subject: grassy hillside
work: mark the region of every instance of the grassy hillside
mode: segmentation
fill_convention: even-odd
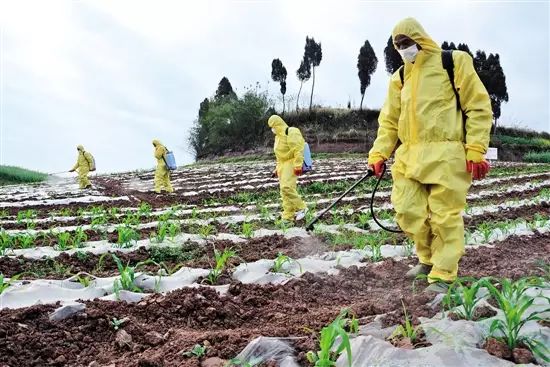
[[[11,166],[0,166],[0,185],[5,185],[27,183],[31,183],[44,181],[47,177],[46,174],[17,167]]]

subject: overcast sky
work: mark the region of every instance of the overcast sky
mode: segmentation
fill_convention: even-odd
[[[213,94],[220,79],[227,76],[238,94],[257,82],[274,96],[278,96],[278,85],[270,81],[271,61],[279,57],[288,70],[287,96],[296,96],[299,85],[295,72],[302,57],[306,35],[322,43],[323,59],[317,71],[314,102],[326,106],[346,106],[349,99],[357,107],[360,97],[356,65],[359,49],[368,38],[380,62],[365,96],[365,106],[379,109],[386,93],[388,76],[384,69],[383,50],[393,27],[400,19],[410,16],[417,18],[437,43],[447,40],[467,43],[473,51],[479,49],[499,54],[506,75],[510,102],[503,105],[501,123],[550,132],[549,85],[549,6],[547,1],[495,2],[440,1],[406,2],[376,1],[204,1],[124,1],[4,0],[0,2],[1,47],[0,58],[1,162],[51,172],[67,170],[75,163],[77,144],[83,144],[95,157],[100,173],[153,167],[151,139],[158,138],[174,151],[179,164],[192,162],[193,158],[186,143],[189,129],[196,118],[199,102]],[[309,102],[310,82],[304,86],[302,104]]]

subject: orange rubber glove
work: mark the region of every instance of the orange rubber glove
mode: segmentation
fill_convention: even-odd
[[[294,169],[294,173],[297,177],[298,176],[302,175],[303,171],[302,172],[302,167],[295,167]]]
[[[479,152],[472,150],[468,150],[466,156],[466,168],[467,172],[471,174],[474,180],[479,180],[485,178],[488,173],[490,169],[490,165],[484,158],[483,154]]]
[[[377,162],[376,162],[373,164],[369,165],[369,169],[370,167],[374,172],[376,177],[381,177],[381,175],[382,175],[385,162],[385,160],[381,160]]]

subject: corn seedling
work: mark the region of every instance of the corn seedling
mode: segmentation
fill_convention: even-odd
[[[500,230],[502,234],[506,236],[510,233],[511,225],[509,221],[503,221],[495,224],[495,227]]]
[[[458,308],[453,312],[462,319],[469,320],[474,320],[474,312],[481,298],[477,297],[479,290],[484,284],[486,280],[485,279],[477,280],[469,278],[462,278],[456,280],[449,288],[442,301],[443,307],[449,310],[456,308]],[[464,282],[471,282],[470,286],[465,285]],[[462,306],[462,309],[456,307]]]
[[[116,331],[120,329],[119,328],[128,320],[125,318],[121,319],[113,318],[112,319],[110,322],[111,327]]]
[[[158,221],[161,222],[168,222],[174,215],[175,214],[171,211],[168,211],[168,212],[161,214],[158,217]]]
[[[73,210],[70,208],[64,208],[59,211],[59,215],[65,217],[69,217],[73,215]]]
[[[137,213],[128,213],[124,219],[122,223],[129,227],[132,226],[136,226],[140,224],[141,222],[140,218],[140,214],[139,212]]]
[[[78,275],[76,279],[82,286],[86,288],[89,287],[92,281],[92,278],[88,276],[84,275]]]
[[[91,221],[91,226],[94,230],[97,227],[105,225],[109,222],[109,218],[107,214],[104,212],[101,213],[93,217]]]
[[[550,188],[544,188],[539,192],[538,197],[541,199],[546,200],[550,200]]]
[[[199,215],[198,211],[196,207],[193,207],[191,213],[191,219],[195,220],[198,219]]]
[[[0,232],[0,256],[4,256],[7,252],[7,251],[13,247],[15,243],[15,239],[3,229]]]
[[[316,211],[316,205],[314,205],[308,209],[305,214],[305,223],[311,223],[315,217]]]
[[[168,226],[168,233],[171,240],[172,240],[178,235],[181,233],[181,226],[180,224],[175,222],[171,222]]]
[[[409,238],[406,238],[403,244],[405,252],[406,257],[410,257],[413,256],[414,252],[414,241]]]
[[[282,231],[282,233],[286,233],[290,227],[291,225],[291,223],[283,219],[279,219],[275,221],[275,224],[278,229]]]
[[[489,241],[489,240],[493,232],[493,230],[492,226],[488,223],[484,222],[486,223],[481,223],[477,228],[479,232],[482,235],[484,243],[490,242]]]
[[[537,213],[534,216],[534,220],[538,225],[540,227],[546,227],[547,224],[550,219],[550,217],[542,215],[543,214]]]
[[[362,212],[357,215],[357,219],[359,223],[359,227],[363,229],[368,229],[369,227],[369,221],[371,218],[370,214],[368,213]]]
[[[346,221],[343,215],[335,208],[334,207],[331,211],[332,219],[333,224],[340,226],[342,226],[346,224]]]
[[[267,221],[271,219],[271,215],[266,205],[259,205],[258,207],[260,214],[261,219],[265,221]]]
[[[120,209],[117,207],[111,207],[108,211],[108,215],[115,221],[120,213]]]
[[[542,315],[546,313],[550,312],[550,308],[532,312],[526,316],[527,309],[531,307],[536,297],[528,296],[524,294],[526,289],[524,284],[520,284],[515,286],[511,283],[505,284],[501,281],[502,290],[497,289],[491,282],[484,283],[497,302],[504,315],[503,319],[498,318],[493,321],[490,327],[490,337],[504,341],[510,350],[512,350],[522,344],[528,347],[536,355],[546,362],[550,362],[550,350],[545,344],[531,337],[520,336],[521,331],[527,322],[543,320]],[[495,334],[497,330],[501,335]],[[513,294],[512,298],[509,294]],[[524,282],[522,280],[517,282]]]
[[[154,241],[158,243],[162,243],[165,239],[168,233],[168,223],[166,222],[159,222],[156,231],[152,232],[151,236]]]
[[[236,252],[230,248],[226,248],[223,252],[221,252],[214,248],[215,265],[210,271],[205,280],[212,285],[217,283],[220,277],[223,273],[227,266],[227,264],[232,258],[236,257]]]
[[[359,236],[355,236],[353,240],[353,244],[354,248],[361,250],[364,250],[367,245],[367,239],[365,236],[357,235]]]
[[[152,211],[152,209],[151,205],[145,202],[142,202],[139,207],[138,209],[138,213],[140,217],[148,217],[151,215]]]
[[[37,217],[37,213],[35,210],[29,209],[28,210],[20,211],[17,214],[17,222],[20,223],[31,220],[35,219]]]
[[[241,230],[241,235],[246,238],[252,238],[252,237],[254,233],[254,224],[247,221],[245,221],[242,223]]]
[[[12,285],[12,283],[18,280],[21,275],[19,274],[12,276],[9,280],[9,281],[4,277],[2,273],[0,273],[0,294],[2,294],[8,287]]]
[[[136,292],[141,292],[141,289],[135,285],[135,271],[140,267],[149,264],[153,264],[160,267],[157,263],[151,260],[147,260],[143,262],[139,262],[133,267],[128,264],[124,266],[119,258],[115,254],[111,254],[113,259],[117,266],[119,272],[119,276],[114,283],[115,293],[117,293],[117,289],[122,290],[120,289]]]
[[[466,215],[470,216],[472,212],[472,207],[470,207],[467,203],[464,210],[464,211]]]
[[[198,231],[200,236],[204,239],[208,238],[213,233],[215,229],[213,225],[209,224],[207,225],[201,226]]]
[[[69,249],[70,247],[71,249],[71,234],[68,232],[59,232],[57,235],[57,244],[56,249],[60,251],[64,251]]]
[[[72,266],[68,266],[56,261],[53,261],[52,268],[53,272],[60,275],[61,276],[67,276],[71,275]]]
[[[383,220],[393,220],[394,216],[392,212],[388,210],[381,210],[378,214],[378,218],[379,218]]]
[[[335,320],[321,330],[319,342],[319,348],[318,352],[310,351],[305,355],[308,361],[318,367],[328,367],[335,366],[339,355],[345,351],[347,355],[348,365],[351,367],[352,355],[348,332],[346,330],[347,327],[352,334],[357,333],[358,329],[358,321],[353,317],[348,319],[349,311],[344,309]],[[338,340],[340,343],[336,346]]]
[[[9,217],[9,211],[5,209],[1,210],[0,211],[0,217],[1,219],[5,219],[5,218]]]
[[[117,243],[118,247],[127,248],[132,246],[132,242],[137,242],[140,237],[138,232],[134,229],[125,225],[121,225],[116,228],[118,236]]]
[[[500,290],[504,297],[514,304],[519,302],[524,296],[528,289],[542,285],[542,280],[538,277],[526,277],[515,281],[505,278],[499,280]],[[488,281],[486,284],[490,284]]]
[[[404,310],[405,322],[403,325],[399,325],[394,331],[390,337],[390,339],[400,338],[408,338],[412,344],[417,340],[419,326],[414,327],[409,317],[405,306],[403,300],[401,300],[402,305]]]
[[[184,353],[183,352],[183,356],[188,357],[193,357],[200,358],[206,355],[206,350],[208,349],[204,346],[199,344],[196,344],[191,350]]]
[[[82,227],[77,227],[74,233],[73,240],[73,247],[78,248],[84,247],[83,246],[83,245],[88,239],[88,237],[86,233],[83,229]]]
[[[303,271],[300,263],[294,259],[280,252],[279,252],[277,257],[274,261],[271,271],[275,273],[285,273],[285,274],[289,272],[289,270],[283,270],[283,266],[286,264],[291,265],[293,261],[294,262],[299,265],[300,273],[304,272]]]
[[[17,234],[16,239],[17,245],[19,248],[26,249],[33,247],[35,239],[35,236],[32,235],[27,233]]]
[[[366,235],[366,240],[369,247],[371,251],[370,258],[371,262],[377,262],[382,260],[383,258],[381,252],[381,247],[383,243],[381,238],[375,233],[370,233]],[[378,234],[382,232],[377,232]]]
[[[527,221],[526,224],[528,228],[532,231],[534,231],[538,228],[538,224],[536,220],[531,220],[533,221]]]
[[[353,211],[353,207],[349,204],[346,205],[342,207],[342,211],[344,214],[345,215],[352,215],[354,210]]]

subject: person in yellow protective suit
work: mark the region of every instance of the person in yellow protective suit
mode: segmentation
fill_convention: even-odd
[[[282,219],[288,221],[301,220],[305,217],[306,205],[297,191],[297,177],[302,174],[304,144],[305,142],[299,129],[293,127],[289,127],[281,117],[277,115],[272,115],[268,120],[268,124],[275,136],[274,150],[276,158],[276,168],[272,175],[279,177],[280,191],[283,210],[282,215]]]
[[[464,227],[462,215],[472,178],[481,179],[488,173],[489,166],[483,157],[487,150],[492,122],[492,114],[489,96],[474,69],[472,58],[466,52],[454,51],[452,55],[454,66],[454,82],[459,95],[461,107],[467,117],[464,124],[447,71],[442,66],[442,51],[415,19],[407,18],[396,24],[392,34],[394,45],[404,60],[404,81],[403,85],[398,70],[391,78],[387,97],[379,116],[379,127],[377,137],[369,154],[368,163],[379,177],[382,172],[382,166],[395,149],[398,139],[402,143],[395,152],[395,161],[391,169],[393,184],[391,200],[396,212],[396,220],[403,231],[414,241],[420,263],[406,274],[411,278],[427,273],[429,283],[444,282],[428,287],[434,289],[457,278],[458,264],[464,252]]]
[[[92,186],[88,178],[88,172],[96,170],[94,158],[89,152],[85,151],[82,145],[77,146],[78,155],[77,162],[69,172],[74,172],[78,169],[79,184],[80,189],[91,188]]]
[[[154,156],[157,161],[154,182],[154,189],[156,193],[161,193],[162,189],[170,193],[174,191],[170,181],[170,173],[168,169],[164,158],[168,150],[158,139],[153,140],[154,152]]]

